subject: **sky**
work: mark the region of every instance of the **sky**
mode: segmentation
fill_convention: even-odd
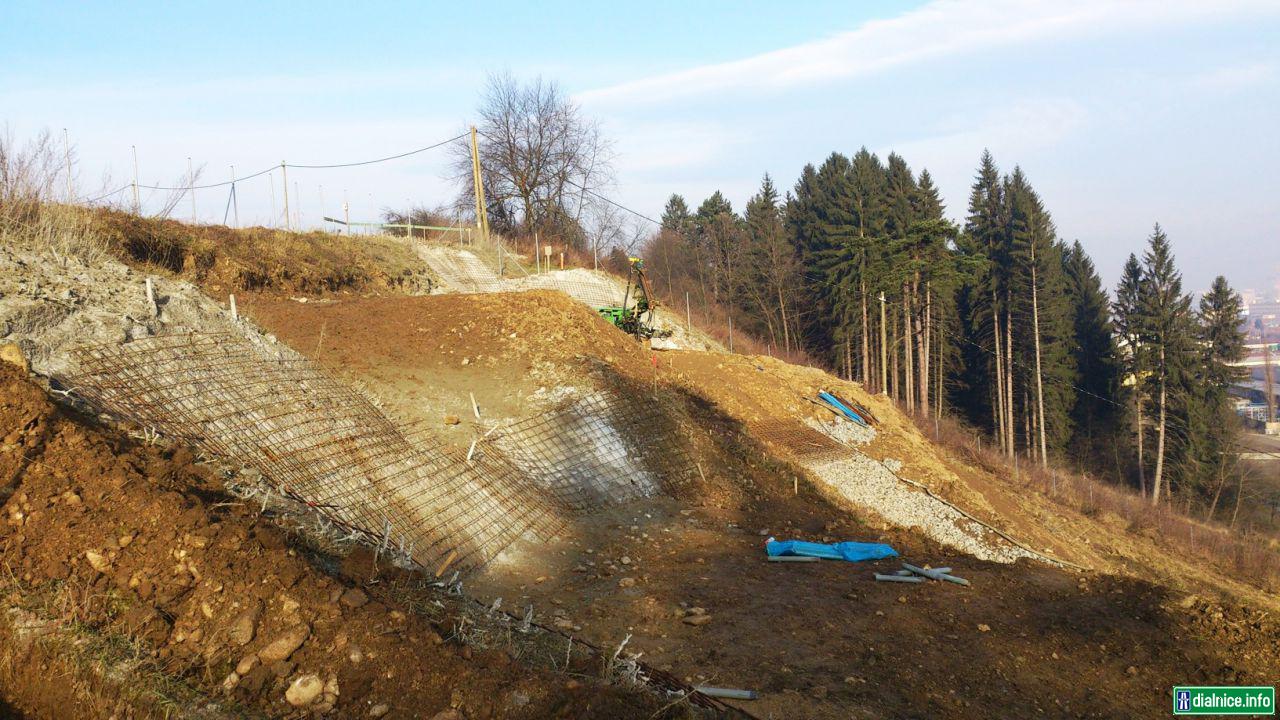
[[[833,151],[899,152],[916,172],[927,167],[940,187],[950,217],[961,221],[979,155],[988,147],[1004,172],[1020,166],[1043,198],[1063,239],[1083,243],[1109,286],[1158,221],[1170,236],[1189,291],[1199,291],[1222,273],[1237,287],[1280,293],[1280,123],[1280,3],[1273,0],[1024,0],[808,2],[485,3],[363,2],[258,3],[67,3],[6,0],[0,8],[0,120],[18,142],[46,129],[74,148],[76,195],[85,199],[131,182],[134,147],[142,184],[174,185],[192,160],[205,184],[288,163],[335,164],[388,156],[451,138],[467,128],[489,73],[553,79],[603,128],[615,151],[616,180],[609,197],[654,218],[672,192],[694,204],[720,189],[740,211],[767,172],[783,191],[792,187],[805,163],[818,164]],[[291,204],[308,227],[341,213],[345,196],[352,220],[376,220],[381,208],[447,204],[457,193],[446,151],[434,150],[393,162],[348,169],[289,170]],[[236,185],[241,223],[281,223],[284,189],[279,171]],[[220,223],[228,213],[228,188],[196,191],[196,218]],[[165,192],[143,192],[142,202],[152,212],[164,203]],[[173,214],[185,220],[192,212],[185,197]]]

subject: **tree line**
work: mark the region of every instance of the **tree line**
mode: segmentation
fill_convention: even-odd
[[[1001,452],[1045,464],[1056,457],[1125,479],[1156,504],[1174,494],[1204,502],[1212,515],[1233,473],[1237,423],[1227,394],[1244,354],[1241,299],[1220,276],[1198,303],[1184,290],[1168,236],[1156,224],[1141,255],[1131,255],[1112,298],[1082,245],[1060,238],[1044,202],[1020,167],[1003,174],[988,151],[980,158],[963,223],[950,221],[928,170],[915,173],[901,156],[891,152],[884,160],[864,148],[850,156],[834,152],[818,166],[806,165],[793,188],[782,196],[768,174],[740,214],[718,190],[693,209],[681,195],[672,195],[644,254],[656,285],[671,298],[688,294],[703,306],[720,308],[740,331],[762,338],[781,353],[805,353],[874,392],[884,392],[918,415],[954,414],[987,432]]]

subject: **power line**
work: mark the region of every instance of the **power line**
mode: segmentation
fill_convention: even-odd
[[[330,164],[300,164],[286,163],[276,164],[254,173],[228,181],[199,185],[175,186],[166,186],[137,184],[137,188],[160,191],[187,191],[199,189],[211,189],[229,186],[267,174],[281,167],[303,169],[330,169],[363,166],[400,159],[438,148],[466,137],[467,132],[424,147],[393,155],[369,160],[346,163]],[[92,203],[107,198],[134,187],[133,182],[115,190],[83,202]]]
[[[394,155],[371,160],[339,164],[319,165],[305,165],[288,163],[286,167],[305,169],[324,169],[354,167],[379,163],[399,159],[438,148],[466,137],[470,133],[463,133],[456,136],[425,147]]]

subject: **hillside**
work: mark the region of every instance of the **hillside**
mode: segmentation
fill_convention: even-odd
[[[312,712],[352,718],[382,703],[400,716],[475,717],[645,717],[729,711],[710,702],[701,710],[663,691],[702,685],[754,688],[760,700],[733,704],[757,717],[973,717],[999,706],[1005,716],[1164,717],[1172,684],[1250,684],[1274,680],[1280,637],[1270,579],[1234,576],[1230,566],[1202,562],[1107,511],[1081,513],[975,457],[960,457],[934,441],[887,400],[819,370],[708,349],[654,352],[614,329],[581,302],[548,288],[442,293],[437,271],[416,255],[381,256],[353,243],[342,248],[365,279],[329,282],[286,253],[272,254],[262,282],[235,263],[122,252],[122,265],[43,262],[39,247],[0,252],[3,276],[41,279],[0,284],[0,323],[56,397],[92,401],[60,409],[15,369],[0,374],[6,527],[0,548],[14,573],[7,596],[9,629],[37,627],[126,640],[135,657],[151,658],[154,682],[181,683],[184,708],[218,697],[221,712],[286,716],[285,688],[310,673],[340,689],[307,705]],[[182,407],[220,417],[231,380],[216,373],[197,384],[159,383],[160,361],[141,353],[115,395],[97,393],[73,348],[215,332],[260,349],[265,359],[244,359],[244,382],[276,383],[274,366],[300,367],[356,389],[403,442],[449,459],[441,487],[461,473],[490,493],[511,481],[563,521],[556,533],[522,535],[470,571],[412,546],[397,553],[378,527],[363,527],[365,546],[334,534],[345,508],[296,492],[245,495],[245,471],[273,466],[233,444],[225,457],[211,451],[220,424],[157,440],[153,429],[176,426],[156,408]],[[767,538],[890,543],[902,558],[855,563],[766,563],[762,544]],[[6,701],[39,718],[82,690],[55,687],[13,670],[0,677]],[[876,583],[903,562],[949,568],[972,585]],[[825,388],[871,409],[875,432],[855,429],[810,401]],[[241,661],[300,625],[309,628],[299,653],[273,663]],[[215,252],[250,259],[278,236],[219,230],[230,239]],[[363,437],[314,396],[317,409],[304,423],[355,443]],[[352,505],[436,490],[387,485],[343,497]],[[316,457],[334,465],[375,455],[336,441]],[[182,249],[215,231],[161,225]],[[41,663],[74,663],[62,644],[40,640]],[[254,608],[252,639],[227,648],[239,617]],[[144,306],[143,276],[152,276],[164,303]],[[448,528],[456,536],[490,536],[480,524]],[[223,295],[237,291],[241,320],[231,320]],[[145,386],[155,403],[129,405],[129,393]],[[144,717],[148,698],[118,697]],[[298,247],[315,247],[329,238],[289,237]],[[573,655],[583,639],[605,655]],[[112,246],[131,247],[126,222]],[[304,400],[327,386],[288,390]],[[67,612],[66,596],[94,598]],[[464,596],[447,580],[458,568]]]

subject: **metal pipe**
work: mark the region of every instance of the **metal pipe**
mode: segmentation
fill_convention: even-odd
[[[694,690],[699,693],[711,697],[744,700],[755,700],[759,697],[757,691],[749,690],[726,688],[720,688],[705,686],[695,686]]]
[[[926,578],[914,576],[888,575],[877,573],[874,576],[876,581],[908,583],[923,583]]]

